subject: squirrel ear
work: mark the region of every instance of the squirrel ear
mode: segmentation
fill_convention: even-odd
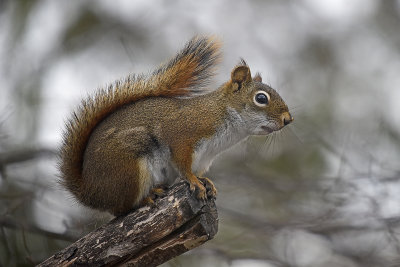
[[[250,70],[248,66],[244,65],[240,66],[238,66],[232,71],[231,75],[231,79],[232,83],[234,83],[238,84],[238,91],[241,88],[243,83],[249,82],[252,80]]]
[[[262,78],[260,74],[261,73],[256,73],[256,74],[253,79],[254,81],[258,82],[262,82]]]

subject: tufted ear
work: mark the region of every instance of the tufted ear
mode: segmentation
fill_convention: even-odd
[[[238,66],[233,69],[231,75],[231,81],[233,84],[237,84],[237,90],[240,90],[244,82],[245,83],[249,82],[252,80],[250,70],[248,66],[246,65],[240,65],[242,66]]]
[[[258,82],[262,82],[262,78],[260,74],[261,73],[256,73],[256,74],[253,79],[253,81]]]

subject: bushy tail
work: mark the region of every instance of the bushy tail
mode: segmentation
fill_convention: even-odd
[[[220,56],[219,51],[220,43],[213,38],[199,37],[195,37],[187,43],[185,47],[179,52],[177,56],[165,64],[155,71],[149,76],[130,76],[126,79],[122,81],[118,81],[106,89],[99,90],[95,95],[84,100],[73,114],[66,124],[66,128],[63,134],[63,142],[60,150],[59,159],[59,167],[61,174],[61,183],[79,198],[82,189],[82,168],[84,152],[89,138],[95,126],[101,122],[107,116],[124,105],[149,97],[159,96],[166,97],[189,96],[204,92],[205,86],[214,73],[214,69]]]

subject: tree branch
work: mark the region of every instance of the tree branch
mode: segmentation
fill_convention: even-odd
[[[49,258],[37,266],[76,266],[80,265],[101,266],[111,266],[124,264],[130,266],[155,266],[196,247],[213,238],[217,232],[218,222],[217,210],[213,200],[200,201],[190,192],[186,182],[179,182],[169,189],[167,195],[157,200],[154,207],[144,207],[124,216],[116,218],[107,224],[95,230],[68,247]]]

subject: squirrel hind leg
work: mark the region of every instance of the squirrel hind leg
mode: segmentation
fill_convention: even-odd
[[[84,190],[79,198],[81,202],[93,208],[107,211],[116,216],[125,214],[138,207],[141,202],[149,193],[152,184],[152,180],[148,170],[146,158],[135,158],[131,156],[124,155],[124,152],[114,156],[114,162],[109,161],[108,165],[95,164],[95,162],[88,163],[84,168],[83,178],[86,190]]]

